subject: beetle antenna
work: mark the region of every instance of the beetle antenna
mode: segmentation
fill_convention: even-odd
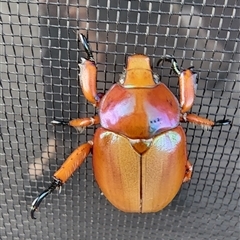
[[[157,66],[161,65],[159,64],[165,61],[170,62],[172,64],[172,68],[174,72],[178,75],[182,74],[181,73],[181,72],[178,65],[176,58],[170,55],[164,55],[166,56],[162,56],[159,60],[158,59]]]
[[[88,57],[89,60],[95,62],[94,58],[93,57],[92,51],[89,43],[85,35],[84,35],[80,33],[79,34],[79,38],[84,47],[85,52],[87,53]]]
[[[32,219],[36,219],[34,215],[35,212],[44,198],[54,191],[57,187],[61,188],[62,182],[59,180],[55,178],[54,179],[52,183],[49,188],[43,191],[32,203],[31,208],[31,213],[30,211],[31,217]]]

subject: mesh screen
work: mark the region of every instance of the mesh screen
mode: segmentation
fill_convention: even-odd
[[[239,47],[240,5],[238,0],[153,1],[59,0],[24,1],[2,0],[0,4],[1,32],[0,40],[1,94],[1,172],[0,195],[1,199],[0,218],[1,239],[195,239],[239,239],[239,102],[240,82],[239,69],[240,51]],[[84,98],[77,81],[79,58],[85,56],[76,36],[77,29],[87,35],[98,66],[98,90],[103,93],[117,80],[125,65],[126,56],[136,53],[143,53],[149,56],[154,66],[161,55],[168,54],[174,55],[183,69],[194,65],[199,78],[195,104],[191,111],[204,117],[208,117],[214,120],[226,118],[232,120],[232,125],[207,131],[189,124],[183,124],[187,136],[189,159],[194,165],[194,173],[191,181],[183,185],[179,193],[168,207],[158,213],[144,214],[126,214],[114,208],[101,193],[94,179],[91,161],[91,156],[64,186],[60,195],[55,192],[42,202],[35,221],[30,218],[30,206],[35,197],[50,184],[52,175],[74,148],[93,137],[95,127],[90,127],[81,134],[68,127],[53,127],[49,122],[54,119],[69,119],[95,115],[95,110]],[[178,96],[177,77],[168,68],[161,71],[162,81]]]

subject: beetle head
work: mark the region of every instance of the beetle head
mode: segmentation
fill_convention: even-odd
[[[124,73],[120,76],[120,82],[123,86],[127,88],[143,87],[153,87],[156,85],[152,70],[150,64],[150,60],[147,56],[139,54],[136,54],[132,56],[129,56],[127,62],[127,66]]]

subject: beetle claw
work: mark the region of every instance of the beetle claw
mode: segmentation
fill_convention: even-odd
[[[231,123],[232,122],[228,119],[221,119],[223,120],[219,120],[215,122],[213,126],[217,126],[230,125]]]
[[[53,120],[52,119],[51,124],[56,125],[67,125],[70,123],[63,121]]]
[[[62,182],[59,180],[54,178],[53,182],[52,183],[49,188],[45,190],[33,201],[31,206],[31,210],[30,214],[32,219],[36,219],[34,215],[35,212],[38,208],[43,199],[52,192],[58,187],[61,189]]]
[[[44,198],[52,191],[48,189],[47,189],[41,193],[32,203],[31,210],[31,217],[32,219],[36,219],[36,217],[34,215],[35,212]]]
[[[81,42],[84,47],[85,52],[87,53],[88,57],[89,60],[95,62],[93,56],[92,51],[90,47],[89,43],[87,39],[84,34],[79,33],[79,37]]]
[[[58,194],[60,194],[62,190],[62,186],[59,186],[57,190],[58,190]]]

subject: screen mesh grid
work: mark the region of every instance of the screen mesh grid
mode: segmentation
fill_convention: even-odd
[[[24,1],[2,0],[0,4],[0,63],[1,77],[0,82],[1,104],[1,148],[0,221],[1,239],[199,239],[239,239],[239,149],[239,135],[240,49],[239,44],[240,6],[237,0],[156,1],[58,0]],[[232,120],[232,125],[206,131],[190,124],[183,124],[187,137],[189,159],[194,165],[194,173],[191,181],[183,185],[179,193],[169,206],[160,212],[149,214],[126,214],[114,208],[101,193],[94,179],[90,155],[82,166],[64,186],[60,195],[55,192],[42,202],[34,222],[30,217],[30,206],[35,197],[49,185],[52,175],[74,148],[87,140],[91,140],[96,127],[90,127],[80,134],[73,129],[66,127],[53,127],[49,122],[54,119],[69,119],[95,115],[95,110],[84,98],[77,81],[79,58],[86,56],[77,39],[75,32],[79,30],[87,36],[91,45],[98,68],[98,78],[97,87],[100,92],[104,92],[117,82],[124,67],[127,56],[136,53],[142,53],[149,56],[155,71],[161,75],[161,80],[178,96],[177,78],[165,63],[162,69],[154,68],[160,56],[167,54],[174,55],[182,69],[193,65],[198,75],[198,86],[195,103],[191,112],[216,120],[226,118]]]

